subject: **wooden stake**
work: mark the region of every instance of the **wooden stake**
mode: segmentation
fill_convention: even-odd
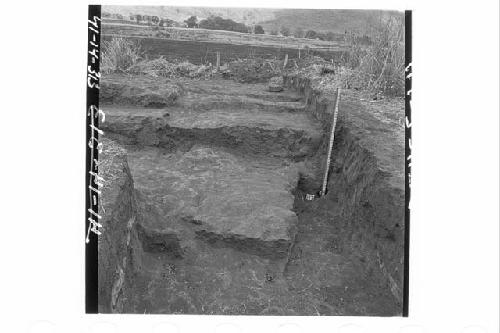
[[[285,57],[283,68],[284,69],[285,69],[288,61],[288,54],[286,54]]]
[[[220,52],[217,52],[216,55],[217,56],[216,63],[216,67],[218,73],[220,69]]]
[[[320,196],[324,196],[326,193],[327,184],[332,150],[334,139],[335,130],[337,119],[338,110],[340,95],[340,88],[337,88],[337,91],[334,112],[333,117],[333,121],[331,129],[330,139],[329,144],[327,155],[325,170],[323,182],[322,187],[320,194]]]

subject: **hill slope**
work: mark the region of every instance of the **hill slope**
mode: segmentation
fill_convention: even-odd
[[[212,15],[219,16],[249,25],[254,24],[260,21],[270,20],[274,19],[274,9],[242,8],[205,7],[184,7],[162,6],[122,6],[104,5],[102,7],[102,11],[114,14],[120,14],[126,16],[132,14],[151,15],[155,15],[159,17],[171,19],[178,22],[182,22],[193,15],[198,17],[199,20],[206,18]]]
[[[314,30],[318,32],[327,32],[344,33],[346,30],[361,33],[368,33],[372,27],[392,16],[402,16],[403,12],[372,10],[332,10],[328,9],[324,10],[302,9],[283,9],[274,11],[275,18],[261,23],[266,31],[277,30],[281,27],[287,27],[293,30],[300,27],[304,30]]]
[[[199,21],[212,15],[218,16],[248,25],[259,24],[263,26],[266,32],[273,30],[279,30],[282,26],[290,28],[292,32],[299,27],[305,30],[314,30],[318,32],[328,32],[343,33],[347,30],[362,33],[370,32],[370,28],[380,21],[392,16],[402,16],[403,12],[374,10],[347,10],[325,9],[283,9],[261,8],[235,8],[213,7],[184,7],[162,6],[125,6],[103,5],[101,11],[113,14],[120,14],[127,17],[132,14],[151,15],[171,19],[178,22],[182,22],[192,15],[197,16]]]

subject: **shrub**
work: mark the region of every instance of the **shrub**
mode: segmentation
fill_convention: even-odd
[[[280,31],[282,35],[286,37],[289,36],[290,36],[290,29],[287,27],[281,27]]]
[[[352,34],[348,35],[346,39],[349,50],[343,58],[343,64],[353,70],[353,75],[356,75],[360,81],[365,82],[363,87],[390,95],[396,95],[400,96],[404,95],[404,71],[405,59],[404,36],[404,19],[401,17],[393,17],[377,26],[370,39],[371,42],[367,47],[364,39]]]
[[[317,37],[317,33],[313,30],[308,30],[305,35],[305,38],[311,39],[315,39]]]
[[[254,29],[254,33],[257,34],[264,34],[265,32],[262,26],[260,25],[256,25]]]
[[[190,17],[184,21],[186,24],[188,28],[193,28],[197,27],[198,23],[197,17],[196,16],[192,16]]]
[[[219,30],[233,31],[237,32],[248,33],[248,28],[245,24],[236,22],[230,19],[224,19],[219,16],[211,16],[199,22],[199,27],[204,29]]]
[[[296,28],[294,33],[294,37],[299,38],[303,38],[304,36],[304,31],[301,27],[297,27],[299,28]]]
[[[126,71],[140,60],[142,56],[141,49],[139,43],[128,40],[124,38],[114,38],[109,41],[105,41],[103,44],[101,63],[101,72],[105,73],[116,72],[124,72]]]

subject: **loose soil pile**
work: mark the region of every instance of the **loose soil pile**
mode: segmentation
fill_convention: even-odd
[[[174,105],[179,97],[183,92],[182,87],[178,84],[165,80],[162,82],[158,80],[154,82],[142,80],[135,76],[110,74],[102,79],[100,86],[100,93],[99,97],[102,104],[124,105],[131,105],[136,106],[162,108]]]

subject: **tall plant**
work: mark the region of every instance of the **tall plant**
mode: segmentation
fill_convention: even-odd
[[[116,72],[124,72],[139,61],[142,57],[141,47],[140,47],[139,43],[123,38],[114,38],[109,41],[105,41],[103,44],[101,63],[101,72],[105,73]]]
[[[343,60],[345,65],[354,70],[353,72],[363,81],[366,88],[393,95],[404,95],[404,66],[405,62],[404,31],[404,17],[391,17],[385,20],[381,19],[379,23],[373,30],[371,34],[371,44],[367,46],[360,43],[358,38],[354,35],[347,35],[346,40],[349,50],[346,54]]]

